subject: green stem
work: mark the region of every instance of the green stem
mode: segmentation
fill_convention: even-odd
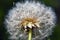
[[[49,36],[47,39],[50,40],[51,40]]]
[[[28,36],[28,40],[32,40],[32,29],[29,29]]]

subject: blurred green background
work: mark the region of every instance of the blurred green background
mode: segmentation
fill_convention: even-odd
[[[6,26],[4,24],[4,19],[7,14],[9,9],[10,9],[14,6],[16,5],[13,3],[20,2],[24,2],[24,0],[0,0],[0,40],[8,40],[8,38],[9,34],[7,33]],[[49,38],[51,39],[49,40],[60,40],[60,0],[37,0],[35,1],[39,1],[43,3],[48,6],[51,6],[54,10],[56,14],[57,18],[56,28],[55,26],[54,31],[52,34]]]

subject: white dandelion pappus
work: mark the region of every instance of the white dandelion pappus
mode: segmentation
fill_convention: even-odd
[[[35,2],[28,2],[28,1],[24,3],[17,2],[19,3],[16,3],[16,7],[14,7],[10,10],[9,11],[9,12],[6,19],[5,20],[6,25],[7,27],[6,26],[8,33],[9,31],[10,36],[9,39],[14,40],[27,40],[28,35],[24,32],[22,31],[21,30],[21,25],[19,25],[22,21],[23,19],[24,21],[24,18],[36,18],[37,20],[38,21],[34,24],[36,25],[32,24],[32,26],[36,26],[35,25],[39,28],[36,29],[36,27],[33,31],[33,35],[32,40],[43,40],[44,38],[49,36],[49,34],[50,36],[52,32],[52,28],[54,28],[56,21],[55,23],[56,18],[55,14],[51,8],[44,5],[38,2],[37,3]],[[30,26],[29,28],[33,28],[31,26],[30,24],[27,26]],[[25,27],[26,29],[26,24]],[[28,20],[29,20],[30,19],[28,19]],[[34,20],[35,20],[36,19],[34,19]]]

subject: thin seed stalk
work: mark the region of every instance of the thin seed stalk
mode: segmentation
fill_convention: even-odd
[[[29,29],[28,36],[28,40],[32,40],[32,29]]]

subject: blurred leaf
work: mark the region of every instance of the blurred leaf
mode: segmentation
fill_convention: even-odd
[[[44,0],[44,4],[45,3],[48,5],[52,6],[56,8],[59,7],[59,4],[57,0]]]

